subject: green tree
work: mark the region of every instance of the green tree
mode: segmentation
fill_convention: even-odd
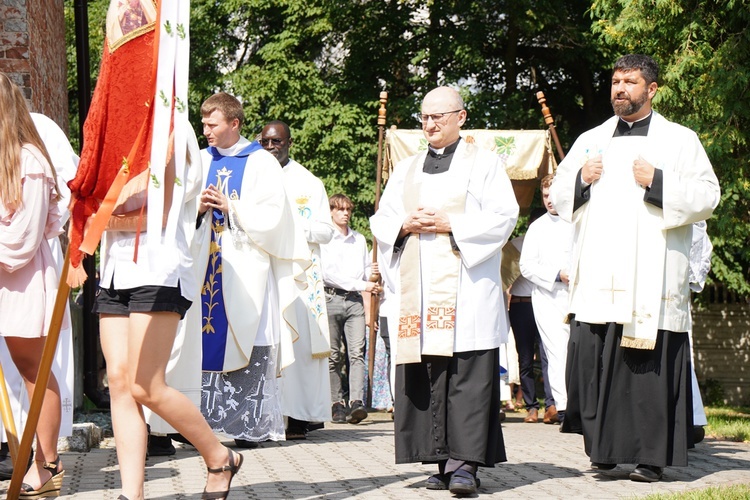
[[[712,275],[736,293],[746,296],[750,293],[750,183],[748,177],[748,159],[750,155],[750,122],[747,111],[750,107],[750,14],[750,0],[716,2],[705,0],[599,0],[592,5],[593,31],[603,41],[612,61],[621,53],[636,52],[652,55],[661,65],[661,83],[653,106],[665,116],[698,132],[720,181],[722,192],[720,204],[708,224],[709,234],[713,241]]]

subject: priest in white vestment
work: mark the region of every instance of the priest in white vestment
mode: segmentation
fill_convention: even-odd
[[[583,433],[586,452],[597,470],[610,470],[618,464],[637,464],[630,474],[631,480],[649,482],[661,480],[664,466],[687,466],[687,449],[693,445],[690,375],[688,265],[693,223],[710,217],[720,198],[719,185],[708,158],[696,134],[653,111],[650,104],[657,91],[658,66],[649,56],[629,55],[617,60],[612,75],[611,100],[616,116],[580,136],[560,166],[551,188],[552,203],[562,218],[575,224],[573,263],[570,271],[571,331],[567,369],[568,407],[562,431]]]
[[[282,169],[288,199],[292,206],[292,211],[304,233],[310,255],[311,265],[306,272],[307,290],[295,300],[293,305],[298,325],[298,337],[293,345],[295,361],[282,372],[281,384],[282,412],[287,418],[286,439],[305,439],[311,422],[318,423],[331,420],[330,380],[328,359],[330,354],[330,343],[327,310],[320,263],[320,245],[330,241],[334,233],[326,190],[321,180],[300,164],[289,157],[289,149],[292,143],[291,132],[288,125],[281,121],[272,121],[262,129],[260,144],[277,159]]]
[[[467,117],[460,94],[449,87],[439,87],[426,94],[421,109],[422,128],[430,148],[397,164],[383,194],[378,211],[371,219],[371,227],[383,257],[382,268],[387,266],[400,276],[399,319],[391,327],[396,344],[395,419],[396,463],[422,462],[438,464],[438,472],[427,480],[428,489],[448,489],[455,494],[475,494],[477,466],[491,467],[506,459],[499,419],[500,410],[499,347],[508,337],[508,323],[500,277],[501,250],[515,226],[519,209],[499,155],[460,140],[459,132]]]
[[[298,330],[293,302],[306,286],[304,271],[310,264],[308,247],[291,211],[278,161],[255,141],[251,142],[240,135],[244,114],[239,100],[225,93],[218,93],[206,100],[201,107],[204,132],[210,147],[201,151],[205,179],[200,201],[198,228],[193,242],[196,267],[202,275],[201,301],[189,311],[187,320],[201,327],[203,384],[201,411],[215,432],[234,438],[239,447],[251,447],[254,442],[286,439],[277,376],[294,361],[292,345]],[[196,313],[201,319],[190,320]],[[282,328],[282,322],[290,326]]]

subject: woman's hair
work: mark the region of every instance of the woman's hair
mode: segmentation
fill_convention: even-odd
[[[0,114],[0,202],[8,209],[18,209],[22,204],[21,159],[21,149],[24,144],[31,144],[40,150],[49,164],[55,183],[55,190],[59,199],[60,194],[56,179],[56,173],[50,157],[31,117],[24,97],[20,90],[5,73],[0,72],[0,109],[4,110]]]

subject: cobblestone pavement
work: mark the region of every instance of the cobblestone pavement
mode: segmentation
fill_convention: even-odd
[[[326,424],[326,428],[312,432],[307,440],[276,443],[264,443],[256,450],[241,450],[245,457],[244,465],[234,480],[230,499],[341,499],[354,497],[365,499],[447,499],[456,497],[446,491],[432,491],[424,488],[424,482],[435,467],[418,464],[398,465],[394,463],[393,425],[387,414],[375,413],[358,425],[342,424]],[[597,473],[590,470],[580,436],[558,433],[559,426],[522,423],[523,414],[510,414],[503,427],[509,461],[491,469],[480,469],[481,486],[478,497],[591,499],[636,498],[655,493],[674,493],[714,486],[742,483],[750,484],[750,444],[719,441],[708,438],[691,451],[689,468],[666,468],[663,480],[657,483],[634,483],[627,478],[632,466],[619,466],[611,472]],[[61,498],[101,500],[118,498],[120,485],[113,440],[108,439],[98,448],[86,453],[62,453],[66,474]],[[193,448],[176,443],[177,453],[170,457],[148,458],[145,494],[147,499],[198,499],[205,483],[206,474],[203,462]],[[5,495],[9,481],[0,483],[0,495]]]

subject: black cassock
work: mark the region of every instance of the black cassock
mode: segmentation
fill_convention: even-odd
[[[507,461],[499,416],[500,408],[499,348],[487,350],[456,353],[451,357],[433,356],[422,356],[422,362],[396,366],[395,411],[395,437],[396,463],[411,463],[415,462],[432,463],[453,459],[476,463],[481,466],[494,467],[495,463]]]
[[[583,433],[585,450],[593,462],[608,464],[644,464],[662,467],[687,465],[687,450],[694,447],[691,376],[691,360],[688,334],[658,330],[655,350],[621,348],[622,324],[591,324],[579,322],[572,318],[566,372],[568,403],[562,431]]]

